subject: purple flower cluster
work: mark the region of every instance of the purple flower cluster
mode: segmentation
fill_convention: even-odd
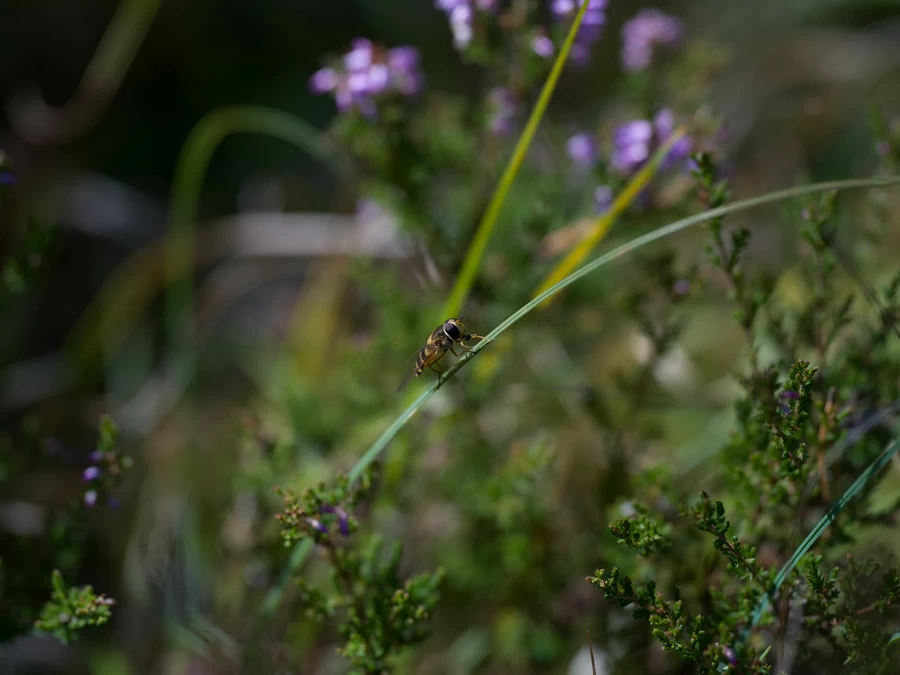
[[[577,64],[584,65],[589,61],[591,45],[600,39],[606,22],[606,8],[609,0],[586,0],[588,5],[574,43],[570,51],[570,59]],[[584,4],[585,0],[551,0],[551,12],[557,21],[561,21],[574,18],[579,8]]]
[[[464,50],[471,44],[474,34],[475,11],[490,13],[497,8],[498,0],[435,0],[436,7],[446,13],[448,17],[455,47],[460,50]]]
[[[101,495],[107,495],[106,504],[112,508],[118,508],[119,503],[118,499],[110,494],[121,482],[123,478],[122,473],[131,466],[131,459],[123,455],[117,450],[104,451],[99,449],[90,454],[91,465],[82,471],[82,481],[88,485],[83,497],[84,505],[89,508],[95,506]]]
[[[640,11],[632,19],[625,23],[622,29],[622,40],[623,44],[621,55],[623,66],[627,71],[636,72],[646,69],[651,64],[654,48],[658,45],[670,45],[679,41],[683,32],[682,25],[680,21],[656,9],[648,8]]]
[[[376,101],[381,97],[396,93],[406,97],[416,95],[421,89],[423,82],[418,52],[415,48],[407,46],[384,50],[363,37],[353,41],[351,50],[343,56],[341,68],[326,67],[318,71],[310,78],[309,85],[311,91],[316,94],[333,93],[339,111],[343,113],[356,109],[366,117],[375,117],[377,113]]]
[[[666,142],[674,130],[674,117],[669,109],[661,109],[654,118],[652,122],[647,120],[633,120],[618,127],[614,133],[611,165],[616,171],[625,174],[635,171],[647,161],[658,146]],[[691,150],[692,140],[685,135],[672,146],[663,164],[664,168],[687,158]]]

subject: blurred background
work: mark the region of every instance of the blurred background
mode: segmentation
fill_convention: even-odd
[[[49,596],[51,569],[116,599],[110,623],[84,633],[75,647],[44,648],[29,641],[27,611],[3,621],[3,673],[30,662],[61,673],[237,673],[264,599],[288,561],[273,515],[282,507],[275,485],[298,490],[346,471],[432,377],[428,371],[401,393],[395,391],[414,354],[437,323],[476,229],[574,14],[559,0],[472,3],[416,0],[102,1],[2,1],[0,15],[0,148],[3,158],[0,247],[8,258],[29,245],[22,268],[8,278],[0,319],[0,420],[3,436],[0,493],[3,568],[25,564],[28,575],[4,577],[6,600],[39,609]],[[665,466],[693,493],[716,486],[715,454],[727,438],[747,343],[728,297],[728,283],[706,263],[706,233],[696,229],[589,276],[505,334],[436,394],[387,448],[361,529],[404,544],[403,574],[444,567],[447,574],[428,640],[408,654],[401,673],[591,673],[584,632],[590,629],[599,673],[686,672],[651,645],[643,627],[583,580],[619,555],[606,525],[627,498],[632,476],[652,466]],[[804,182],[871,175],[888,167],[893,118],[900,110],[900,4],[891,0],[805,0],[642,3],[612,0],[592,8],[597,26],[581,34],[524,165],[511,190],[461,311],[471,331],[485,334],[524,304],[675,124],[688,123],[690,141],[620,218],[600,245],[604,250],[705,207],[686,165],[688,150],[710,150],[739,198]],[[291,585],[261,639],[258,672],[346,673],[335,628],[311,622]],[[737,215],[753,233],[747,272],[769,278],[785,307],[802,307],[809,295],[799,278],[798,204]],[[884,285],[897,268],[896,194],[863,196],[841,223],[841,235],[871,284]],[[90,499],[73,541],[52,528],[54,511],[94,489],[84,479],[104,413],[115,421],[132,468],[97,503]],[[675,311],[683,331],[663,353],[635,319],[636,298],[653,303],[661,280],[682,281]],[[366,82],[357,87],[348,54],[367,61]]]

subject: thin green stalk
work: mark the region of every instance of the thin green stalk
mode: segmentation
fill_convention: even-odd
[[[758,623],[781,586],[803,557],[811,548],[848,503],[864,488],[871,478],[885,466],[900,449],[900,438],[896,438],[888,446],[880,456],[867,467],[836,502],[832,506],[795,551],[778,573],[770,588],[760,601],[755,610],[749,627],[744,632],[743,637],[745,640],[749,633]]]
[[[440,382],[435,381],[410,405],[370,447],[351,469],[348,475],[353,479],[358,478],[382,452],[397,433],[431,397],[443,383],[450,378],[483,348],[547,299],[586,275],[626,254],[679,232],[711,220],[760,206],[784,200],[827,191],[893,186],[900,184],[900,177],[853,179],[826,182],[790,188],[735,202],[685,218],[645,234],[600,256],[534,298],[505,320],[445,372]],[[297,570],[312,547],[308,540],[301,540],[295,546],[288,569],[277,585],[270,590],[264,605],[270,611],[259,620],[264,623],[275,610],[293,573]],[[264,626],[259,626],[258,631],[264,630]]]
[[[584,1],[576,16],[558,55],[555,60],[525,127],[519,137],[513,152],[480,222],[468,249],[457,280],[442,310],[439,319],[458,315],[473,284],[489,240],[496,225],[497,220],[508,193],[540,124],[562,72],[588,6],[590,2]]]
[[[286,112],[258,106],[228,106],[211,111],[195,125],[184,144],[176,165],[168,226],[168,240],[166,254],[166,270],[168,281],[172,282],[184,275],[177,283],[171,283],[166,294],[166,317],[170,346],[183,348],[191,342],[191,322],[187,320],[192,300],[192,288],[190,277],[183,272],[190,269],[190,259],[193,253],[193,235],[195,231],[202,187],[214,152],[226,137],[239,133],[251,133],[265,135],[285,141],[320,159],[340,176],[347,173],[345,165],[338,160],[338,151],[327,142],[321,132],[304,121]]]

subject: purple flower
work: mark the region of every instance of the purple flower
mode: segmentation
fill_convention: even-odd
[[[596,187],[594,191],[594,199],[595,207],[598,213],[602,213],[606,211],[612,203],[614,196],[613,192],[610,186],[604,184]]]
[[[800,397],[799,393],[791,390],[785,390],[780,393],[781,398],[789,400],[795,400]]]
[[[96,450],[91,452],[89,456],[90,461],[96,463],[101,462],[104,458],[104,453],[100,450]]]
[[[388,66],[383,63],[374,63],[368,71],[366,81],[366,93],[370,95],[377,95],[382,93],[387,89],[390,82],[390,72]]]
[[[727,646],[723,647],[723,654],[728,661],[731,665],[735,666],[737,665],[737,661],[735,653],[733,649]]]
[[[309,80],[309,87],[312,93],[316,94],[320,94],[332,91],[337,87],[339,80],[338,73],[332,68],[323,68],[316,72]]]
[[[317,531],[323,534],[327,534],[328,530],[318,519],[314,518],[307,518],[306,520],[311,527]]]
[[[581,67],[589,62],[590,45],[600,39],[606,20],[605,10],[609,0],[588,0],[588,6],[583,17],[576,39],[570,50],[570,60]],[[584,0],[551,0],[551,12],[557,20],[564,20],[573,17],[577,9],[584,4]]]
[[[618,127],[614,133],[613,143],[614,147],[611,161],[613,168],[622,173],[630,173],[642,166],[659,145],[665,143],[672,135],[674,128],[674,117],[668,109],[662,109],[654,117],[652,122],[645,120],[633,120]],[[664,169],[688,157],[692,146],[692,140],[684,135],[672,145],[662,165]]]
[[[653,137],[653,126],[647,120],[635,120],[619,126],[614,133],[614,148],[611,161],[614,168],[623,173],[628,173],[636,169],[650,156]]]
[[[96,502],[98,496],[96,490],[87,490],[84,495],[84,503],[86,507],[93,507]]]
[[[566,144],[566,151],[571,160],[577,165],[587,168],[591,167],[596,162],[597,156],[597,151],[596,144],[592,136],[586,133],[579,133],[569,138]]]
[[[339,517],[339,528],[343,536],[345,537],[349,536],[350,532],[349,525],[349,515],[341,508],[339,507],[335,510]]]
[[[393,86],[404,96],[413,96],[422,88],[422,77],[420,68],[419,53],[415,48],[406,46],[389,50],[387,54],[387,63],[391,76]]]
[[[373,45],[368,39],[362,38],[357,38],[351,43],[352,47],[351,51],[344,55],[344,64],[347,71],[354,72],[365,71],[372,65],[374,53]]]
[[[649,66],[652,60],[654,48],[658,45],[669,45],[677,42],[682,37],[682,25],[680,21],[656,9],[650,8],[639,11],[632,19],[625,23],[622,29],[622,37],[623,45],[621,55],[623,66],[627,71],[635,72],[643,70]]]
[[[543,58],[548,58],[552,56],[554,52],[554,46],[552,40],[547,35],[542,32],[538,32],[532,39],[531,44],[532,51],[539,56]]]
[[[665,143],[673,133],[675,126],[674,117],[669,109],[665,108],[658,112],[654,118],[653,123],[657,141],[660,143]],[[662,168],[667,168],[675,163],[684,159],[689,158],[690,151],[692,146],[692,140],[687,136],[682,136],[673,144],[663,163]]]
[[[95,466],[90,466],[84,470],[82,478],[84,482],[90,482],[99,478],[102,472],[101,469]]]
[[[515,116],[517,109],[517,103],[514,95],[511,90],[504,88],[495,88],[490,91],[488,96],[491,113],[489,124],[491,130],[497,134],[505,134],[510,130],[512,121]]]
[[[471,42],[473,35],[473,26],[474,14],[472,8],[467,4],[459,4],[451,11],[449,16],[451,31],[454,38],[454,46],[458,49],[465,49]]]
[[[346,113],[356,110],[365,117],[372,119],[377,118],[379,101],[382,97],[397,93],[403,96],[412,96],[421,89],[422,81],[417,50],[412,47],[397,47],[386,52],[374,46],[369,40],[361,38],[353,41],[353,47],[343,58],[343,69],[327,67],[320,70],[310,78],[310,91],[319,94],[331,91],[339,112]]]

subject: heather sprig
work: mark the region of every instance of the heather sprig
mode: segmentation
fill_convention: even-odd
[[[58,225],[31,219],[15,241],[11,251],[5,256],[0,264],[0,309],[14,297],[22,293],[33,285],[47,269],[49,260],[55,252],[59,241],[59,229]]]
[[[36,632],[52,635],[65,644],[77,638],[78,631],[89,626],[100,626],[106,624],[111,617],[111,607],[116,602],[102,594],[96,595],[91,586],[71,587],[66,586],[62,575],[58,570],[54,570],[51,576],[52,593],[51,598],[44,606],[40,613],[40,618],[35,623]]]
[[[399,576],[402,547],[395,543],[385,560],[381,538],[376,535],[365,535],[360,542],[350,538],[360,527],[353,510],[368,493],[372,485],[372,471],[367,471],[359,482],[352,485],[349,478],[341,475],[332,487],[323,483],[305,491],[300,498],[279,489],[285,500],[285,512],[276,515],[287,547],[301,538],[311,538],[323,549],[332,570],[330,586],[321,589],[299,576],[296,581],[307,616],[323,622],[341,613],[340,632],[345,642],[338,651],[353,665],[355,674],[375,675],[391,672],[403,648],[422,642],[429,634],[428,622],[439,597],[438,588],[445,572],[423,573],[404,581]]]
[[[635,550],[640,556],[647,556],[657,553],[663,553],[669,550],[673,544],[671,537],[671,525],[667,523],[659,523],[651,517],[648,509],[642,505],[631,503],[631,509],[635,514],[627,518],[619,518],[609,526],[610,532],[617,537],[617,542]]]
[[[118,501],[114,494],[124,480],[126,471],[132,467],[133,459],[123,451],[118,441],[118,430],[110,416],[104,416],[99,423],[99,435],[96,448],[90,455],[91,464],[82,473],[82,480],[85,485],[83,501],[85,506],[89,508],[94,506],[100,501],[112,506],[118,505]]]

